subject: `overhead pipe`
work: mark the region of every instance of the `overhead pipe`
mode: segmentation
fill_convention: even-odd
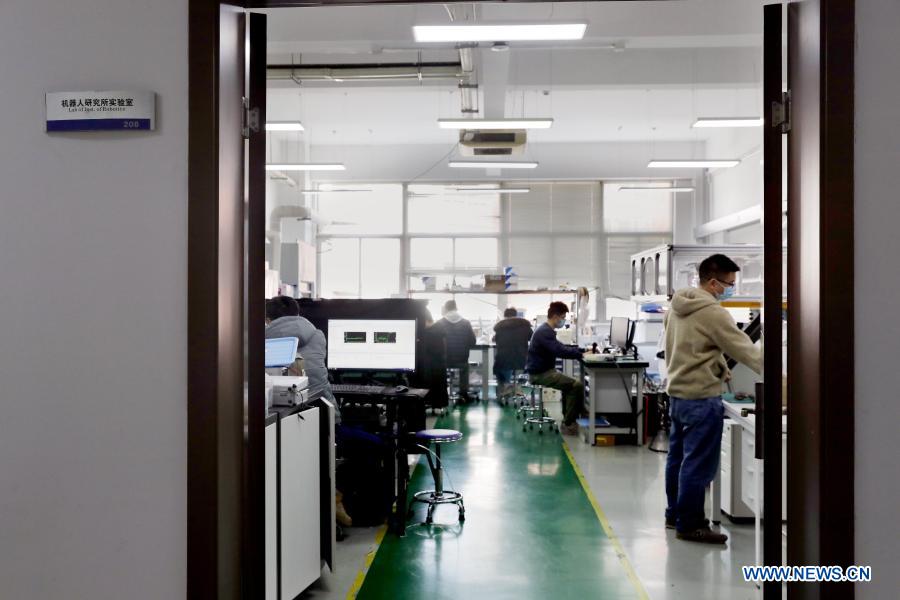
[[[363,81],[367,80],[430,79],[459,79],[467,76],[460,62],[440,62],[420,63],[382,63],[360,64],[308,65],[294,65],[276,64],[267,66],[267,79],[274,80],[313,81]]]
[[[271,269],[280,272],[281,252],[281,244],[282,238],[281,234],[282,224],[282,219],[287,218],[295,218],[299,220],[308,220],[321,227],[329,225],[330,221],[324,219],[320,219],[310,208],[304,206],[290,205],[282,205],[274,208],[271,213],[269,220],[269,228],[266,233],[266,237],[272,245],[272,262]]]

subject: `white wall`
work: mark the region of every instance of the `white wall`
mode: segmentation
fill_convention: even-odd
[[[900,587],[900,540],[898,536],[897,515],[900,481],[897,476],[897,458],[900,454],[900,437],[897,433],[900,408],[892,383],[900,342],[895,314],[900,291],[900,238],[897,234],[900,212],[898,193],[900,189],[900,121],[895,113],[900,101],[900,79],[890,75],[885,58],[900,55],[900,38],[896,35],[900,24],[900,4],[894,0],[869,0],[856,3],[857,50],[855,58],[856,80],[855,105],[855,299],[855,447],[855,513],[856,563],[872,565],[874,582],[856,586],[859,600],[894,597]]]
[[[719,131],[706,145],[710,157],[733,158],[745,158],[740,164],[733,168],[712,171],[708,179],[709,207],[708,220],[721,218],[751,207],[761,205],[763,201],[763,168],[760,162],[762,158],[762,128],[750,128],[746,129],[727,129]],[[760,223],[709,237],[707,243],[741,243],[762,244],[762,227]],[[745,110],[741,113],[752,114],[752,112]]]
[[[186,303],[187,213],[187,0],[82,0],[66,2],[43,0],[3,0],[0,4],[0,152],[0,470],[0,591],[2,598],[141,599],[183,599],[186,587]],[[45,91],[148,89],[159,93],[159,129],[154,133],[48,135],[43,129]]]

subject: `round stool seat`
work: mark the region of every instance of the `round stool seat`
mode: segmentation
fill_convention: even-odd
[[[460,432],[455,430],[445,429],[427,429],[416,432],[415,436],[417,440],[436,443],[446,443],[459,441],[464,435]]]

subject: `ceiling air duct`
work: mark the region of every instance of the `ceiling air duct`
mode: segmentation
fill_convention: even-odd
[[[527,130],[461,130],[459,137],[459,147],[461,156],[478,157],[502,157],[523,155],[527,139]]]

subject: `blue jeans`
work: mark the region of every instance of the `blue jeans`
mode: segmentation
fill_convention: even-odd
[[[367,455],[376,452],[385,447],[385,442],[382,438],[375,434],[358,427],[340,424],[336,424],[335,431],[336,445],[345,453],[350,455],[355,454]]]
[[[676,529],[680,532],[688,532],[708,525],[704,513],[705,489],[714,479],[719,466],[724,412],[721,396],[703,399],[692,399],[670,398],[671,433],[665,473],[667,501],[666,519],[676,519]]]

